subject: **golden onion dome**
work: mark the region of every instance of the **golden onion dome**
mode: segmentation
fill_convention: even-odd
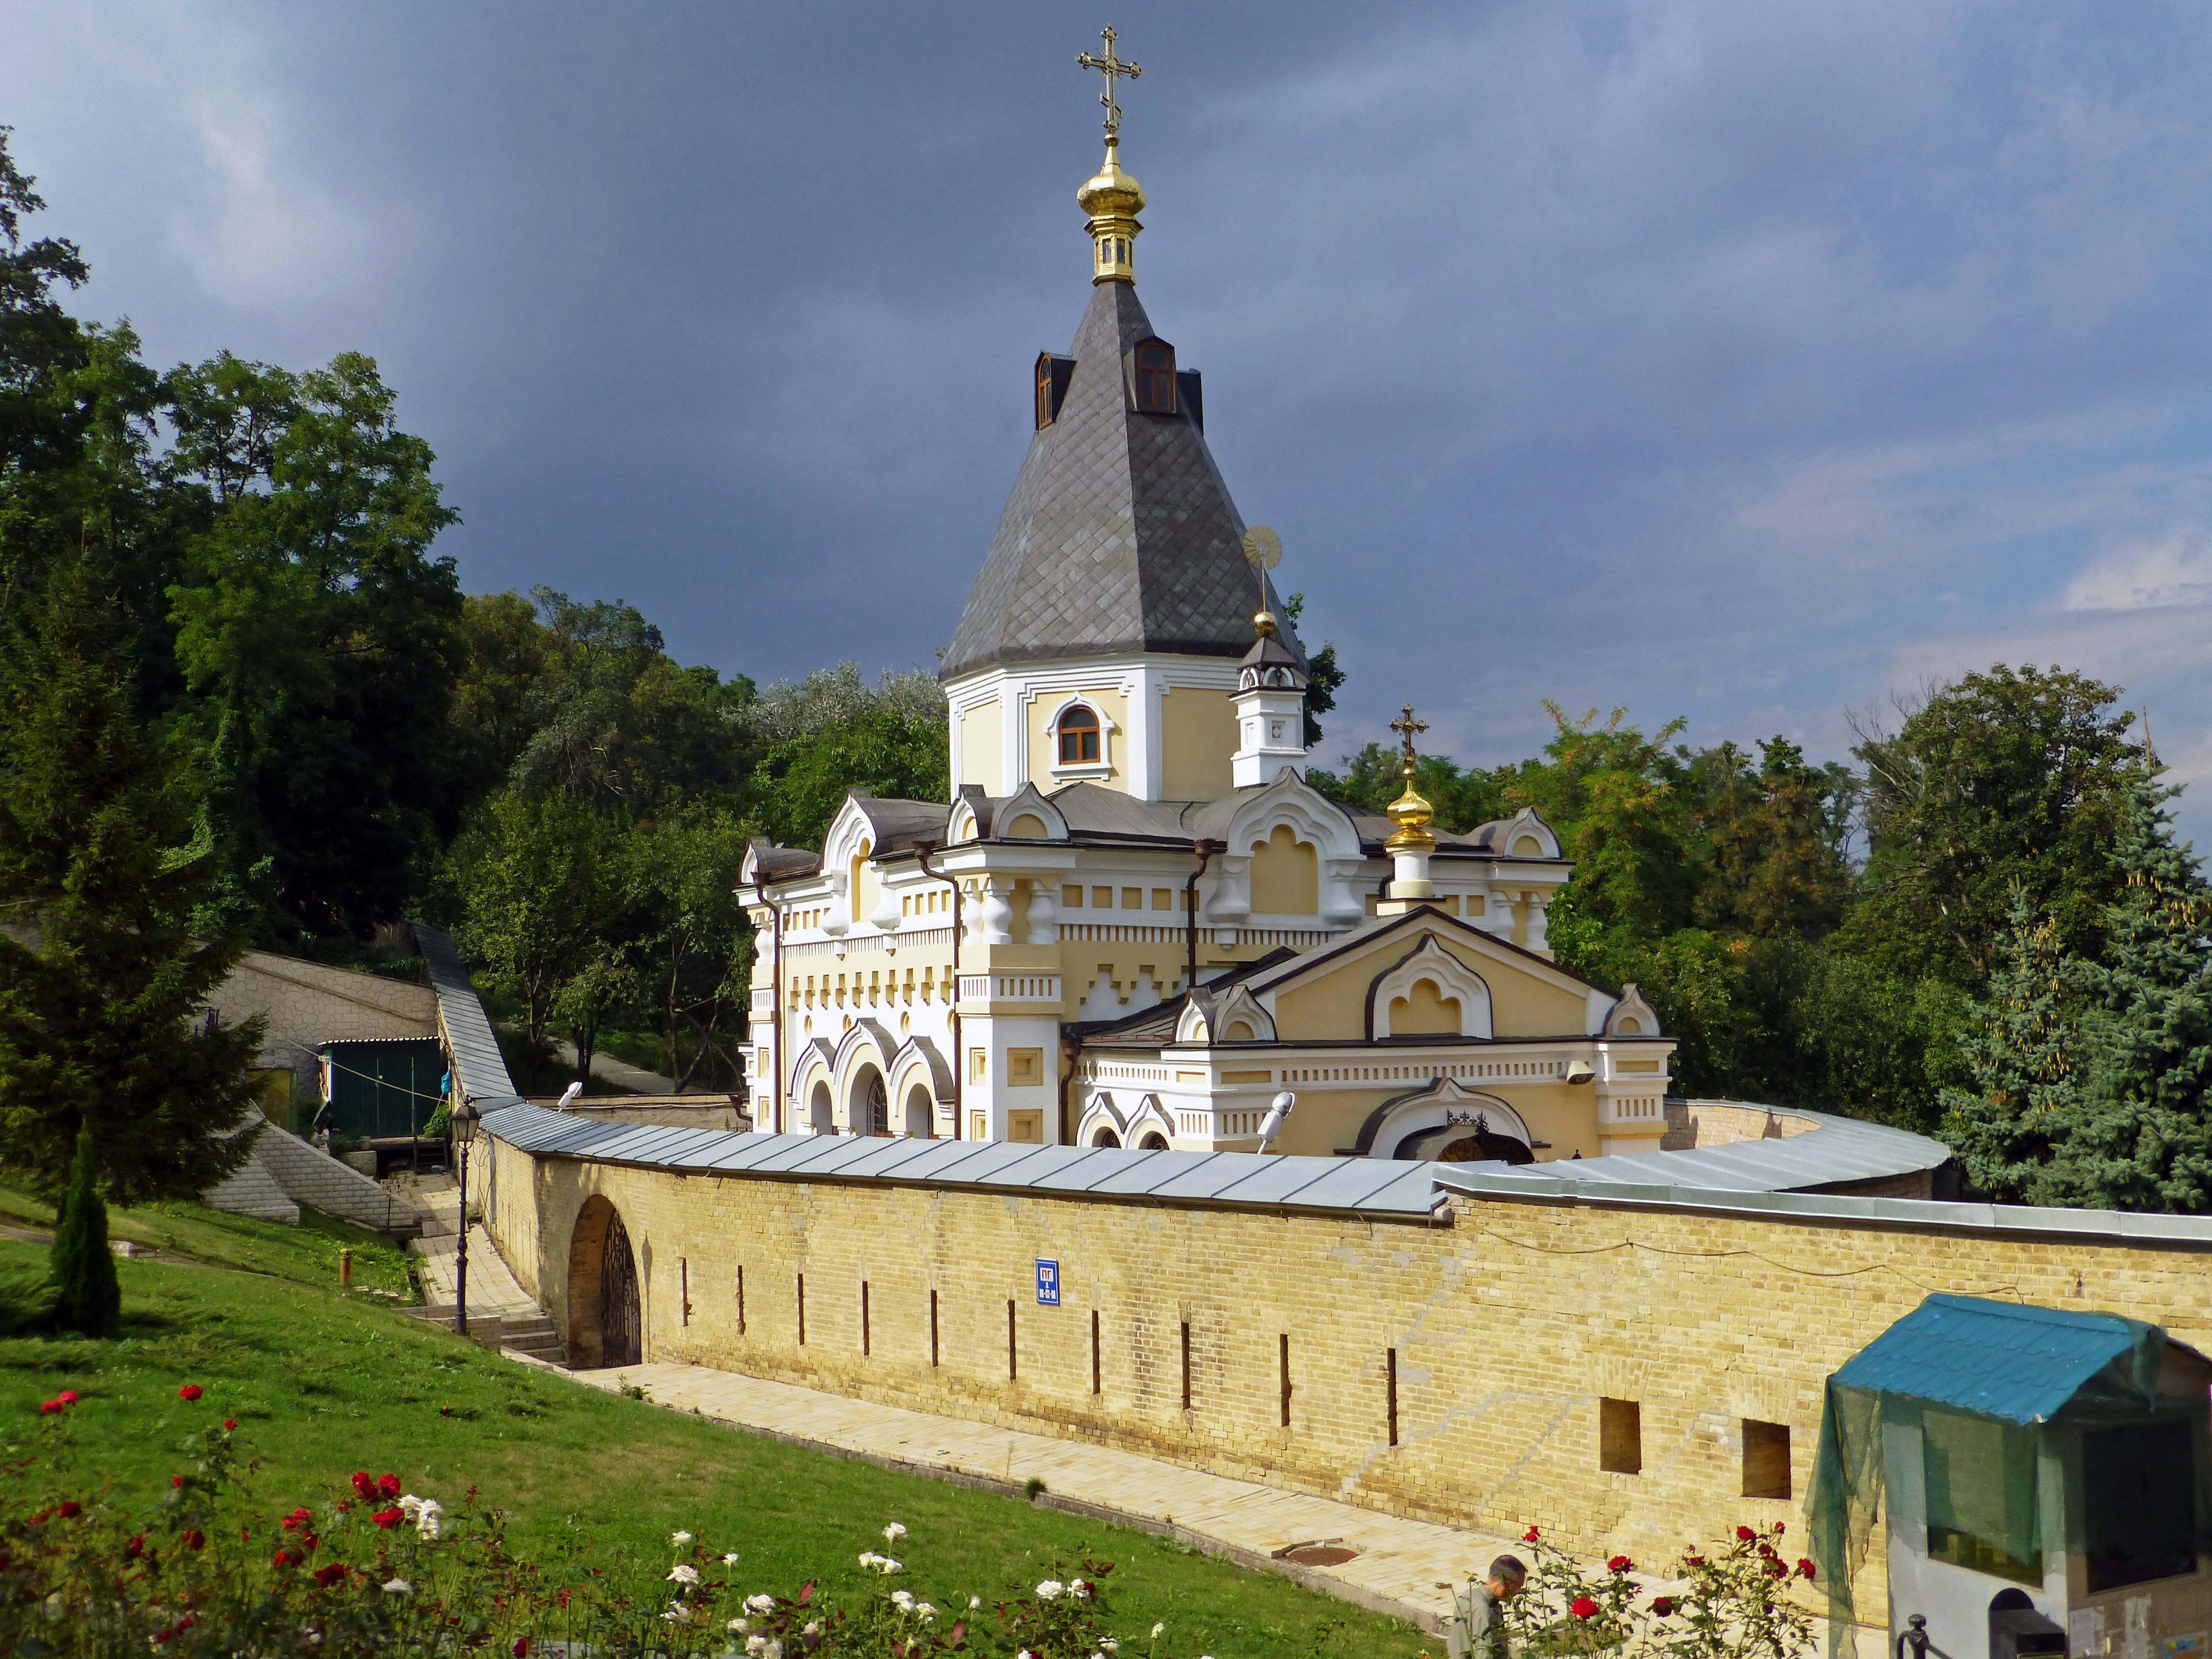
[[[1118,144],[1109,138],[1101,170],[1079,188],[1077,199],[1079,206],[1092,218],[1133,216],[1146,206],[1146,194],[1133,176],[1121,170],[1118,163]]]
[[[1434,815],[1432,805],[1413,787],[1412,766],[1405,769],[1405,787],[1402,794],[1386,809],[1395,829],[1386,845],[1389,852],[1433,850],[1437,842],[1430,827]]]

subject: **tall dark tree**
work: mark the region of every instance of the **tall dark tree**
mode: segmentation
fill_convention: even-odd
[[[1970,1006],[1973,1028],[1963,1044],[1973,1085],[1943,1091],[1943,1133],[1975,1188],[2002,1202],[2045,1201],[2048,1167],[2081,1124],[2082,1095],[2075,1074],[2080,1041],[2081,963],[2066,953],[2051,921],[2036,913],[2026,893],[2016,890],[1988,991]]]
[[[37,592],[18,602],[0,632],[0,1159],[43,1195],[59,1198],[70,1158],[88,1124],[99,1150],[102,1188],[119,1201],[196,1194],[237,1164],[244,1149],[226,1136],[252,1103],[245,1074],[260,1045],[258,1021],[225,1025],[208,1006],[241,950],[238,939],[197,939],[190,922],[213,868],[205,805],[183,757],[150,737],[131,708],[130,631],[88,558],[49,571]]]
[[[98,1339],[115,1335],[120,1322],[121,1299],[119,1282],[108,1239],[107,1212],[98,1186],[100,1157],[92,1127],[88,1121],[80,1127],[65,1201],[50,1252],[50,1281],[53,1291],[56,1322],[64,1329]]]
[[[429,857],[457,829],[468,785],[468,757],[449,716],[461,656],[459,592],[452,559],[431,556],[431,543],[458,516],[442,502],[428,445],[397,428],[394,398],[369,358],[349,353],[302,375],[224,356],[173,372],[162,386],[176,440],[164,464],[164,483],[198,525],[169,590],[177,659],[194,699],[188,714],[210,774],[225,883],[210,924],[262,918],[272,932],[362,937],[404,914],[428,874]]]
[[[2085,971],[2091,1006],[2083,1024],[2083,1094],[2079,1125],[2055,1151],[2047,1176],[2037,1189],[2044,1201],[2123,1209],[2191,1212],[2212,1211],[2212,893],[2188,847],[2176,845],[2165,803],[2172,793],[2141,779],[2128,791],[2115,859],[2124,887],[2108,915],[2105,957]]]
[[[1842,918],[1850,876],[1844,849],[1850,781],[1807,763],[1798,746],[1778,736],[1761,742],[1756,766],[1731,742],[1687,758],[1687,780],[1705,841],[1709,863],[1696,908],[1699,921],[1718,931],[1765,938],[1787,933],[1811,942],[1824,938]]]
[[[2092,956],[2100,949],[2108,905],[2118,896],[2120,878],[2111,854],[2130,781],[2142,771],[2142,752],[2127,740],[2131,717],[2118,710],[2115,689],[2074,672],[1999,665],[1936,690],[1893,732],[1869,731],[1855,752],[1866,768],[1864,816],[1869,849],[1859,899],[1841,943],[1907,979],[1936,973],[1972,990],[1990,975],[2015,887],[2052,922],[2066,951]]]

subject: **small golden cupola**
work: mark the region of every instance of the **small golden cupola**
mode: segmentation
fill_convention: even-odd
[[[1103,31],[1103,55],[1085,52],[1076,58],[1079,66],[1101,72],[1106,79],[1100,101],[1105,108],[1105,157],[1100,171],[1078,191],[1078,204],[1088,216],[1088,228],[1094,243],[1094,283],[1133,283],[1133,241],[1143,228],[1135,216],[1146,206],[1146,198],[1139,181],[1119,167],[1118,133],[1121,112],[1115,98],[1116,77],[1139,78],[1141,67],[1115,54],[1115,32],[1109,27]]]
[[[1394,829],[1385,845],[1394,864],[1389,898],[1378,906],[1378,915],[1398,914],[1434,899],[1434,889],[1429,875],[1429,860],[1437,843],[1432,828],[1433,807],[1415,788],[1415,736],[1428,730],[1426,722],[1416,719],[1413,704],[1404,705],[1401,717],[1390,723],[1390,729],[1401,736],[1403,793],[1387,810]]]

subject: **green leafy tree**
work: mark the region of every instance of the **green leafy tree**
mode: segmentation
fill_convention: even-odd
[[[1962,1044],[1972,1085],[1942,1091],[1943,1133],[1975,1188],[2002,1202],[2039,1202],[2052,1157],[2080,1124],[2083,1098],[2075,1077],[2081,999],[2076,986],[2082,966],[2067,953],[2051,921],[2037,914],[2024,890],[2016,890],[1988,991],[1970,1005],[1975,1029]]]
[[[736,893],[746,848],[746,829],[736,816],[710,803],[696,802],[659,818],[638,837],[634,854],[633,890],[641,914],[635,969],[641,995],[649,1000],[679,1089],[708,1082],[730,1083],[738,1075],[734,1043],[744,1035],[752,959],[752,933]]]
[[[2191,1212],[2212,1210],[2212,894],[2188,846],[2176,844],[2165,803],[2172,793],[2140,779],[2128,791],[2115,859],[2124,885],[2105,924],[2109,943],[2102,959],[2083,971],[2089,1002],[2082,1031],[2082,1100],[2078,1125],[2055,1146],[2047,1173],[2032,1189],[2038,1200],[2094,1207]]]
[[[198,523],[169,592],[178,665],[194,699],[188,716],[216,787],[215,806],[230,915],[262,916],[271,933],[362,937],[402,915],[422,888],[432,854],[457,829],[468,785],[467,757],[449,716],[461,656],[459,592],[453,562],[428,550],[458,515],[443,503],[428,445],[396,426],[396,398],[369,358],[349,352],[303,375],[223,356],[172,372],[161,384],[176,438],[162,469],[178,512]]]
[[[581,605],[548,587],[532,590],[541,619],[540,662],[521,707],[530,732],[510,765],[512,781],[525,790],[560,789],[572,796],[644,811],[665,799],[732,794],[758,752],[746,716],[755,696],[752,683],[740,677],[725,684],[710,667],[678,665],[665,653],[662,634],[634,607],[617,601]],[[511,611],[499,618],[507,658],[518,662],[524,654]],[[497,681],[471,685],[471,692],[496,689]],[[489,629],[476,629],[473,640],[483,641]]]
[[[922,719],[897,707],[878,705],[863,708],[843,724],[787,738],[771,744],[744,795],[747,810],[779,845],[818,846],[831,818],[850,791],[857,788],[878,796],[928,800],[945,799],[949,790],[949,738],[943,719]]]
[[[1681,758],[1707,853],[1696,908],[1700,922],[1718,931],[1766,938],[1787,933],[1810,941],[1826,936],[1841,921],[1851,878],[1844,848],[1853,781],[1843,769],[1810,767],[1796,745],[1778,736],[1761,742],[1756,765],[1732,742]]]
[[[1415,787],[1435,810],[1437,824],[1455,833],[1465,833],[1509,813],[1504,793],[1492,775],[1480,768],[1463,769],[1442,755],[1421,755],[1416,760]],[[1395,747],[1370,743],[1340,761],[1340,772],[1310,769],[1306,780],[1326,796],[1357,811],[1381,815],[1404,789],[1401,754]]]
[[[2111,854],[2130,781],[2142,772],[2142,753],[2126,739],[2131,716],[2116,710],[2116,690],[2076,673],[1998,665],[1937,690],[1893,732],[1868,729],[1854,752],[1866,768],[1863,814],[1869,849],[1859,899],[1844,931],[1844,948],[1875,958],[1907,980],[1935,973],[1971,991],[1985,983],[2016,887],[2051,921],[2065,950],[2088,957],[2100,952],[2108,907],[2118,896],[2122,877]]]
[[[0,632],[0,1159],[44,1196],[59,1198],[70,1159],[88,1125],[99,1149],[103,1188],[121,1201],[198,1194],[237,1164],[245,1149],[226,1133],[243,1119],[253,1099],[245,1075],[259,1048],[259,1021],[225,1024],[209,1005],[240,952],[237,939],[196,939],[189,923],[212,870],[204,804],[181,757],[154,743],[131,710],[129,633],[97,565],[82,560],[50,573],[39,593],[17,604]]]
[[[112,1253],[109,1248],[106,1210],[98,1184],[99,1157],[92,1127],[88,1121],[80,1127],[65,1201],[50,1252],[50,1278],[53,1288],[56,1322],[63,1328],[88,1337],[105,1338],[116,1334],[120,1321],[121,1294]]]
[[[10,127],[0,126],[0,466],[33,471],[74,462],[90,412],[81,401],[62,394],[62,389],[86,364],[88,356],[83,331],[55,296],[56,287],[79,288],[87,279],[89,270],[75,244],[47,237],[24,243],[21,221],[46,205],[33,187],[36,180],[22,173],[8,149]]]
[[[1335,709],[1337,692],[1341,690],[1347,678],[1338,659],[1336,649],[1332,641],[1308,656],[1308,684],[1304,696],[1304,746],[1310,751],[1320,744],[1325,733],[1319,717]],[[1305,594],[1294,592],[1283,601],[1284,612],[1294,633],[1304,611]]]
[[[570,977],[610,939],[620,938],[629,919],[629,841],[621,827],[601,811],[558,794],[533,797],[503,789],[483,805],[453,848],[447,878],[459,900],[458,941],[491,988],[520,1004],[533,1068],[542,1063],[556,1002]]]

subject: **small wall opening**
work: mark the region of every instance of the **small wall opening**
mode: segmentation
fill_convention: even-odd
[[[1605,1398],[1600,1400],[1600,1468],[1601,1471],[1637,1474],[1641,1473],[1643,1458],[1639,1402]]]
[[[1792,1496],[1790,1459],[1790,1431],[1786,1425],[1746,1419],[1742,1420],[1742,1496],[1752,1498],[1789,1498]]]

